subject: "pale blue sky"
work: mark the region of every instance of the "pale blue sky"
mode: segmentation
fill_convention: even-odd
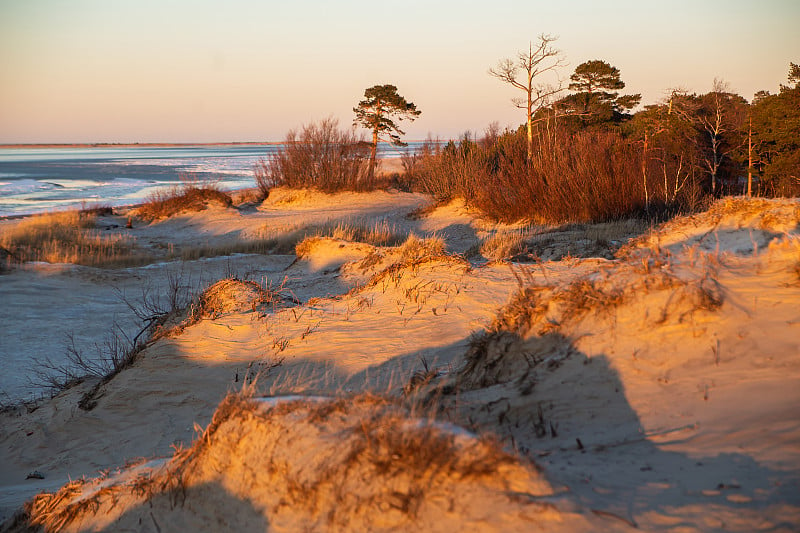
[[[203,0],[0,0],[0,142],[147,142],[281,140],[288,129],[332,115],[349,127],[353,108],[369,85],[392,83],[423,112],[419,119],[405,126],[409,138],[424,138],[428,133],[448,138],[467,130],[480,131],[495,120],[502,126],[517,126],[524,118],[510,102],[516,91],[486,74],[500,58],[512,56],[543,32],[560,36],[556,44],[570,65],[561,72],[564,79],[583,61],[600,58],[620,68],[627,92],[642,92],[644,104],[660,100],[668,88],[679,86],[697,92],[708,92],[715,77],[729,82],[732,90],[749,99],[759,89],[774,91],[786,80],[789,61],[800,62],[800,0],[579,0],[543,1],[406,0],[401,2],[290,0],[284,2],[232,0],[213,2]]]

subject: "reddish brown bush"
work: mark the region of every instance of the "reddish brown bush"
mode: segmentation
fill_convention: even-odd
[[[371,190],[375,188],[374,180],[369,178],[367,170],[368,146],[352,131],[339,130],[337,119],[329,118],[316,123],[303,126],[300,132],[290,131],[287,135],[283,146],[269,160],[263,161],[256,167],[256,181],[264,197],[268,195],[271,188],[281,186],[298,189],[303,188],[312,188],[327,192],[350,190],[360,191]]]

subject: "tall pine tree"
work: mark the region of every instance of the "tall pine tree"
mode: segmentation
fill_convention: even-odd
[[[393,119],[414,121],[422,112],[417,110],[415,104],[408,101],[397,93],[397,86],[387,84],[385,85],[376,85],[365,90],[364,98],[353,110],[355,114],[354,125],[364,127],[372,132],[371,151],[369,165],[369,176],[371,180],[374,175],[374,170],[376,161],[377,147],[379,140],[385,140],[396,146],[406,146],[399,138],[404,133]]]
[[[591,60],[578,65],[570,78],[571,82],[568,88],[575,93],[567,96],[558,103],[561,107],[568,110],[568,114],[582,114],[584,124],[604,122],[618,118],[640,103],[641,94],[625,95],[619,95],[618,91],[624,89],[625,85],[621,78],[619,69],[602,60]]]

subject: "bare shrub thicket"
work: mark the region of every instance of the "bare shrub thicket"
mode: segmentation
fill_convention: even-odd
[[[573,134],[543,132],[535,141],[532,157],[528,161],[526,139],[523,131],[499,134],[495,131],[476,141],[465,135],[458,143],[452,142],[442,145],[429,140],[417,155],[405,157],[404,164],[417,188],[441,200],[460,197],[490,216],[505,222],[529,220],[539,223],[583,222],[613,220],[640,214],[657,207],[647,198],[645,179],[650,190],[655,190],[656,175],[643,171],[641,147],[614,131],[589,130]],[[680,204],[682,198],[676,197],[675,204]]]
[[[135,215],[147,221],[152,221],[173,216],[183,212],[201,211],[211,206],[229,207],[233,204],[230,194],[220,189],[216,184],[209,182],[202,182],[189,178],[183,178],[181,184],[166,190],[154,192],[149,196],[144,204],[135,210]]]
[[[368,174],[368,166],[369,146],[351,130],[340,130],[336,119],[328,118],[316,123],[304,125],[299,132],[293,130],[289,131],[281,148],[267,160],[261,161],[255,169],[256,182],[263,196],[267,197],[271,188],[280,186],[297,189],[304,188],[318,189],[324,192],[334,192],[348,190],[361,191],[372,190],[375,184]]]
[[[430,138],[425,142],[417,153],[403,155],[403,164],[406,175],[406,180],[414,184],[413,187],[433,195],[439,201],[445,201],[459,196],[469,201],[474,198],[476,189],[486,182],[488,174],[487,153],[478,146],[469,134],[465,134],[459,143],[451,141],[445,144]]]

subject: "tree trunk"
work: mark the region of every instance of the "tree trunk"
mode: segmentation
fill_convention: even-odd
[[[373,134],[372,143],[370,149],[370,157],[368,169],[368,180],[373,183],[376,163],[377,150],[378,138],[378,132],[377,128],[373,130]]]
[[[718,147],[718,143],[716,135],[712,135],[712,156],[711,177],[711,181],[712,195],[716,197],[717,181],[717,175],[719,166]]]
[[[646,211],[649,212],[649,198],[647,184],[647,168],[648,146],[648,134],[645,130],[644,137],[643,146],[642,167],[643,189],[644,189],[645,203]]]
[[[527,111],[527,159],[529,163],[532,159],[533,153],[533,128],[532,105],[531,91],[529,88],[528,92]]]
[[[752,140],[752,115],[749,119],[748,144],[748,170],[747,193],[747,197],[750,198],[752,194],[752,177],[753,163]]]

